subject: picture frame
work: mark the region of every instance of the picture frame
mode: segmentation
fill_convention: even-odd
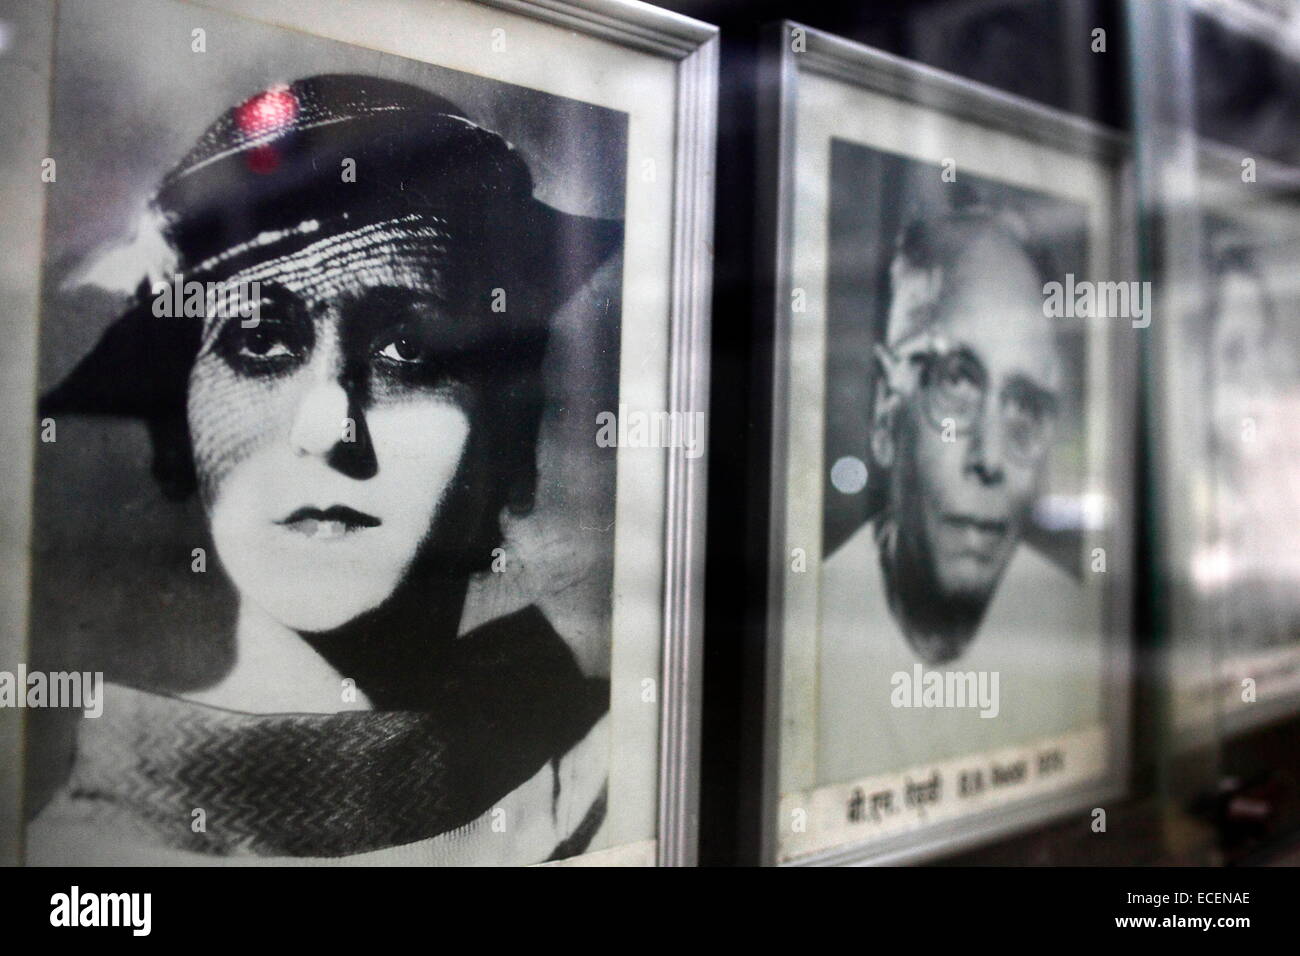
[[[1284,321],[1295,292],[1282,264],[1300,239],[1300,174],[1295,169],[1222,143],[1199,139],[1185,154],[1195,166],[1194,200],[1154,200],[1178,229],[1160,232],[1159,259],[1170,319],[1152,340],[1157,419],[1184,423],[1180,429],[1158,429],[1152,441],[1169,478],[1158,496],[1164,529],[1161,546],[1170,581],[1168,669],[1172,732],[1181,740],[1209,736],[1226,748],[1233,738],[1300,713],[1300,653],[1293,638],[1300,623],[1290,592],[1288,529],[1286,482],[1296,467],[1296,454],[1278,423],[1295,401],[1296,371],[1286,365],[1295,333]],[[1244,381],[1232,378],[1229,348],[1267,339],[1267,355]],[[1236,484],[1234,466],[1245,455],[1252,464],[1253,483],[1243,489]],[[1262,307],[1264,333],[1248,335],[1242,329],[1254,327],[1255,305]],[[1252,290],[1236,303],[1231,289],[1239,287]]]
[[[836,139],[864,146],[869,128],[888,131],[870,145],[886,154],[925,159],[936,179],[951,162],[957,181],[975,171],[986,181],[1016,181],[1016,170],[1037,170],[1034,188],[1054,192],[1042,168],[1055,164],[1082,181],[1072,198],[1088,207],[1088,270],[1101,276],[1134,277],[1134,238],[1121,215],[1130,189],[1125,138],[1098,126],[787,20],[770,29],[760,102],[760,183],[772,184],[760,196],[764,305],[775,333],[767,628],[764,665],[764,731],[760,858],[771,865],[823,865],[914,862],[946,854],[1073,814],[1102,807],[1127,792],[1133,585],[1132,480],[1133,416],[1122,409],[1135,400],[1139,328],[1114,318],[1090,317],[1099,331],[1086,333],[1088,394],[1113,396],[1095,418],[1097,398],[1087,412],[1089,489],[1105,499],[1104,542],[1108,572],[1092,591],[1098,614],[1093,635],[1104,662],[1092,675],[1097,713],[1090,768],[1069,782],[946,813],[921,808],[914,795],[951,803],[964,770],[960,756],[828,780],[818,776],[819,761],[838,746],[831,730],[819,730],[817,711],[828,672],[817,663],[828,604],[817,583],[824,561],[822,538],[829,524],[821,503],[833,481],[823,401],[830,378],[827,362],[864,351],[858,340],[839,341],[832,350],[826,329],[835,301],[829,263],[846,263],[844,251],[828,248],[837,227],[828,220],[849,206],[877,209],[893,200],[876,180],[853,179],[855,202],[835,200]],[[957,154],[957,129],[986,147]],[[858,720],[851,733],[870,741],[869,722]],[[861,631],[868,641],[882,621],[868,620]],[[861,491],[872,469],[853,467]],[[821,100],[809,119],[809,89]],[[1008,741],[999,759],[1021,752]]]
[[[601,182],[615,182],[627,256],[639,256],[637,269],[617,273],[615,295],[636,323],[621,322],[623,360],[613,365],[617,403],[607,411],[707,422],[718,41],[716,27],[630,0],[403,0],[364,13],[346,4],[132,1],[130,10],[115,11],[119,25],[135,16],[189,49],[234,88],[253,81],[257,68],[214,65],[225,38],[253,37],[269,51],[283,41],[286,71],[296,59],[342,66],[420,85],[423,77],[444,79],[468,101],[468,119],[513,124],[507,137],[530,164],[544,200],[602,209]],[[605,459],[606,478],[616,493],[596,510],[609,513],[605,524],[589,527],[572,511],[569,539],[605,535],[605,607],[597,600],[592,620],[604,620],[609,638],[581,661],[607,674],[612,725],[629,733],[601,751],[608,792],[606,824],[616,828],[604,844],[549,861],[563,863],[691,865],[696,858],[706,462],[702,427],[691,441],[620,442]],[[75,136],[58,180],[34,189],[12,208],[29,229],[18,229],[5,241],[18,261],[40,263],[28,275],[6,275],[4,288],[11,341],[6,380],[17,394],[31,396],[25,410],[36,414],[36,395],[52,384],[48,356],[41,365],[36,329],[45,343],[61,340],[57,326],[51,334],[48,303],[51,283],[69,278],[49,253],[60,229],[57,188],[96,169]],[[30,136],[6,149],[0,160],[7,170],[37,169],[40,155],[59,150],[58,112],[71,98],[50,86],[61,49],[79,44],[95,63],[117,62],[120,74],[131,78],[130,56],[145,56],[157,35],[124,49],[80,29],[102,13],[76,0],[29,6],[22,16],[24,62],[37,65],[36,81],[22,85],[16,107],[37,120]],[[5,615],[40,625],[40,585],[28,591],[44,532],[31,509],[48,492],[50,473],[26,422],[6,422],[6,432],[26,453],[10,462],[12,486],[24,490],[6,502],[5,524],[24,545],[13,550],[14,574],[6,576]],[[7,715],[0,740],[6,763],[26,761],[27,775],[0,804],[0,853],[17,859],[48,740]],[[623,131],[602,154],[546,131],[546,110]],[[14,672],[42,649],[27,642],[28,627],[10,631],[0,668]],[[471,854],[463,862],[541,863],[523,852]],[[213,116],[153,137],[176,148]],[[586,156],[587,179],[564,184],[566,157]],[[589,431],[593,446],[602,422],[569,421],[571,432]],[[350,862],[345,854],[266,854],[308,857],[312,862]],[[502,606],[486,584],[480,619]],[[546,569],[543,540],[527,556]],[[128,115],[139,106],[124,96],[117,105]],[[239,854],[208,862],[250,862]],[[44,468],[46,493],[32,483]],[[160,159],[152,164],[154,178],[167,168]],[[143,118],[161,130],[167,118]]]

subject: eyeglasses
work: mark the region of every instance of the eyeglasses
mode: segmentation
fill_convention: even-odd
[[[921,363],[920,395],[923,410],[928,421],[936,430],[944,431],[950,421],[954,434],[965,434],[973,431],[982,417],[989,388],[988,373],[977,357],[967,349],[957,349],[949,352],[931,352],[914,355],[912,360]],[[1035,464],[1043,457],[1054,436],[1058,402],[1051,392],[1023,377],[1014,376],[1004,384],[998,397],[1001,422],[1008,452],[1023,463]]]

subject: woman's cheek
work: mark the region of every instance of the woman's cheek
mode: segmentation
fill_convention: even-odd
[[[412,533],[424,536],[457,471],[468,440],[470,425],[468,413],[455,402],[440,398],[421,398],[373,409],[366,413],[366,422],[379,466],[375,481],[381,485],[384,498],[408,525]]]
[[[232,470],[278,434],[287,435],[286,427],[277,427],[277,420],[284,417],[285,384],[274,379],[252,379],[237,375],[216,356],[208,355],[200,357],[191,374],[188,394],[187,415],[200,491],[204,502],[211,505],[222,483]]]

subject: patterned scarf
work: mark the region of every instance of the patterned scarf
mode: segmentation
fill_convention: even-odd
[[[461,666],[445,681],[443,697],[429,711],[349,712],[334,714],[245,714],[110,684],[103,717],[83,722],[68,793],[99,821],[177,849],[206,854],[333,857],[396,846],[432,837],[470,822],[581,739],[608,707],[608,682],[584,678],[539,611],[530,607],[459,639]],[[514,650],[515,666],[502,671],[502,651]],[[496,673],[490,688],[485,683],[478,662]]]

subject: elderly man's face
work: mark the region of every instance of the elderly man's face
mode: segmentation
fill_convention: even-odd
[[[1059,384],[1058,358],[1051,320],[1044,316],[1039,281],[1024,254],[1011,242],[987,239],[974,242],[950,277],[953,287],[932,328],[936,351],[927,357],[917,390],[904,401],[899,424],[899,460],[892,486],[901,541],[911,560],[927,568],[941,598],[983,602],[991,596],[1019,540],[1042,473]]]
[[[259,281],[263,300],[257,326],[245,329],[239,318],[209,320],[190,383],[188,415],[201,489],[221,561],[241,593],[286,626],[306,632],[331,630],[380,605],[392,594],[421,549],[465,453],[475,392],[450,374],[443,345],[455,329],[438,305],[437,280],[428,267],[428,253],[413,242],[400,246],[355,235],[324,240],[301,252],[242,271],[232,281]]]

